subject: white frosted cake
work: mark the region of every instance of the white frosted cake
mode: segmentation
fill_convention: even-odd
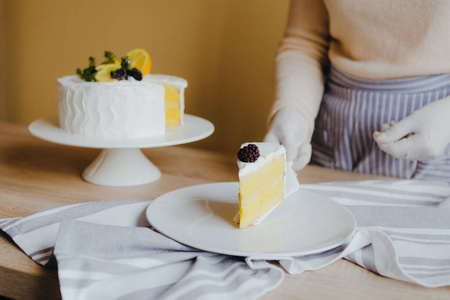
[[[79,134],[91,137],[102,138],[138,138],[165,134],[165,107],[164,100],[165,90],[162,85],[144,81],[137,81],[132,78],[114,82],[86,82],[75,75],[63,77],[57,80],[58,88],[58,111],[60,128],[68,133]]]
[[[118,61],[112,51],[105,51],[105,61],[97,66],[94,57],[89,57],[89,66],[81,71],[79,67],[76,71],[77,75],[61,77],[57,80],[58,94],[58,111],[60,128],[65,132],[97,138],[112,138],[127,139],[142,138],[162,135],[166,134],[166,127],[175,127],[183,125],[184,113],[184,93],[187,83],[185,79],[173,76],[149,74],[151,67],[151,59],[147,51],[141,48],[137,48],[130,51]]]

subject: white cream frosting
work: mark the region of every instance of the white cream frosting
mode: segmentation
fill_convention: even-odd
[[[132,78],[125,80],[113,82],[84,82],[77,75],[61,77],[57,80],[58,90],[58,109],[60,128],[66,132],[101,138],[138,138],[165,134],[165,114],[164,97],[165,91],[164,86],[146,81],[137,81]]]
[[[244,176],[251,173],[256,172],[260,169],[275,156],[283,153],[285,156],[286,152],[284,146],[278,144],[262,142],[252,142],[250,143],[245,143],[241,145],[241,149],[249,144],[255,144],[258,148],[260,153],[260,157],[254,162],[250,163],[243,162],[239,160],[237,162],[239,169],[239,176]]]

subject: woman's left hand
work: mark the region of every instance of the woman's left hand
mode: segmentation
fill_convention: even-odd
[[[439,157],[450,142],[450,96],[433,102],[419,109],[397,123],[383,124],[381,130],[374,132],[373,137],[381,149],[391,155],[399,159],[420,160],[427,160]]]

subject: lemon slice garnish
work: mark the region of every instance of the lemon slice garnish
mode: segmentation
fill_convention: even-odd
[[[128,53],[125,55],[129,57],[130,61],[131,68],[135,68],[139,69],[142,73],[143,76],[148,75],[146,74],[150,73],[152,63],[151,60],[150,56],[147,51],[141,48],[137,48],[128,52]]]
[[[112,79],[110,74],[111,72],[120,68],[121,68],[121,66],[116,64],[103,64],[105,65],[100,65],[96,67],[97,73],[95,76],[96,81],[109,82],[117,81],[117,79]]]

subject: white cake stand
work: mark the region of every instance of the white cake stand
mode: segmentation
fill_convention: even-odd
[[[128,139],[101,139],[74,134],[67,133],[59,128],[57,116],[37,120],[29,125],[29,130],[33,136],[54,143],[72,146],[103,149],[96,159],[86,168],[82,174],[82,178],[89,182],[99,185],[115,187],[133,186],[146,184],[158,180],[161,176],[160,170],[142,153],[141,148],[148,148],[170,146],[193,142],[203,139],[211,135],[214,131],[214,127],[212,123],[202,118],[190,115],[185,115],[184,121],[184,125],[176,128],[168,128],[165,135],[144,138]]]

